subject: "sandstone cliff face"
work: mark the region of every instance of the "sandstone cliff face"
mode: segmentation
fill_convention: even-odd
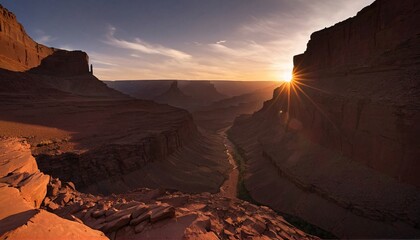
[[[8,95],[15,93],[30,95],[31,98],[37,98],[57,96],[62,96],[70,94],[90,96],[112,97],[119,98],[127,98],[129,97],[109,88],[95,77],[89,71],[89,59],[87,53],[80,51],[69,51],[51,48],[39,44],[32,40],[26,33],[23,27],[17,20],[15,15],[0,5],[0,78],[1,84],[0,91],[0,95]]]
[[[84,191],[106,193],[123,192],[139,187],[168,187],[191,192],[208,191],[216,191],[223,181],[229,166],[228,162],[223,161],[226,157],[223,144],[200,134],[193,122],[191,115],[183,110],[149,101],[135,100],[115,90],[109,88],[88,71],[88,55],[80,51],[67,51],[55,49],[50,55],[44,57],[38,66],[24,68],[25,72],[15,72],[13,68],[0,69],[0,114],[0,127],[10,137],[22,136],[34,143],[32,149],[39,161],[41,170],[55,177],[73,181]],[[39,129],[39,125],[43,129],[66,133],[57,138]],[[0,48],[0,56],[10,54]],[[43,139],[37,142],[33,139]],[[196,169],[197,163],[201,169]]]
[[[47,75],[64,76],[75,76],[89,73],[88,62],[88,57],[86,53],[79,51],[68,51],[47,47],[32,40],[26,33],[24,28],[17,20],[15,15],[0,5],[0,68],[15,71],[26,71],[32,69],[31,72]],[[38,67],[42,63],[42,67]]]
[[[420,181],[419,146],[420,96],[419,73],[420,39],[420,2],[414,1],[379,0],[364,9],[355,17],[313,34],[304,54],[295,57],[295,81],[290,86],[286,84],[275,90],[272,100],[266,102],[261,110],[253,115],[237,119],[229,134],[248,160],[246,186],[255,199],[276,209],[294,214],[341,237],[419,237],[418,215],[420,207],[418,203]],[[283,200],[273,199],[266,195],[276,189],[277,193],[288,192],[288,198]],[[396,227],[400,223],[408,228]],[[273,180],[264,182],[268,178]]]
[[[2,54],[0,57],[0,68],[16,71],[24,71],[39,65],[44,58],[50,55],[54,52],[54,49],[45,46],[37,43],[30,38],[26,33],[22,25],[17,22],[15,15],[0,5],[0,51]]]
[[[420,169],[420,165],[417,160],[420,155],[418,138],[420,129],[416,123],[420,118],[418,105],[420,98],[419,72],[420,34],[420,5],[418,1],[406,1],[397,3],[389,0],[380,0],[359,12],[357,16],[340,23],[330,28],[317,32],[312,35],[305,53],[295,58],[295,72],[302,82],[325,91],[321,92],[302,87],[324,111],[324,115],[314,107],[302,107],[295,103],[293,116],[300,120],[307,131],[308,137],[323,145],[341,152],[352,159],[402,181],[420,186],[420,178],[417,173]],[[334,124],[335,130],[323,129],[322,125],[328,125],[328,119]]]
[[[119,141],[108,142],[105,140],[97,140],[104,143],[98,143],[91,147],[89,151],[80,153],[70,152],[57,155],[47,155],[41,154],[36,157],[41,169],[46,172],[54,176],[58,176],[65,181],[72,181],[81,189],[90,192],[101,193],[105,194],[125,192],[143,185],[140,174],[136,172],[145,167],[149,164],[163,162],[176,152],[180,152],[201,138],[191,117],[186,112],[182,117],[186,119],[169,130],[146,134],[138,131],[134,131],[130,133],[132,139],[128,140],[126,135],[115,133],[114,138],[120,138]]]
[[[407,41],[417,37],[420,26],[419,15],[419,3],[415,0],[410,0],[397,3],[391,0],[378,0],[358,13],[355,17],[346,20],[326,29],[313,33],[304,54],[295,57],[295,65],[300,69],[310,70],[318,72],[324,70],[329,71],[334,70],[347,71],[353,68],[369,67],[381,64],[376,58],[381,55],[387,53],[386,57],[390,60],[389,51],[395,50],[398,46]],[[401,61],[392,63],[400,65],[404,59],[397,59]]]
[[[9,136],[20,135],[32,143],[32,150],[37,159],[41,170],[55,177],[74,182],[84,191],[96,193],[115,193],[125,192],[138,187],[163,187],[182,190],[188,192],[217,191],[229,169],[223,144],[219,139],[213,139],[200,133],[188,112],[166,105],[160,105],[150,101],[105,99],[101,100],[80,97],[72,99],[58,98],[53,101],[42,99],[29,102],[24,99],[15,100],[5,99],[0,112],[0,132]],[[54,132],[64,132],[64,134],[49,134],[50,130]],[[41,130],[37,126],[44,126]]]

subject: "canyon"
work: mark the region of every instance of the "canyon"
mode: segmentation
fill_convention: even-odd
[[[0,239],[41,238],[46,239],[296,239],[343,238],[420,238],[420,173],[419,155],[420,88],[418,78],[420,74],[420,3],[415,0],[377,0],[353,17],[312,34],[305,52],[294,57],[294,77],[291,83],[260,81],[167,80],[101,81],[93,74],[88,54],[82,51],[70,51],[44,46],[31,39],[13,13],[0,6]]]
[[[231,177],[232,183],[224,184],[232,169],[232,159],[228,159],[223,135],[196,125],[192,114],[185,110],[168,105],[137,99],[112,89],[97,79],[89,69],[89,56],[84,52],[50,48],[37,43],[31,39],[13,14],[1,6],[0,51],[1,60],[0,73],[1,84],[0,91],[0,144],[1,174],[0,178],[1,204],[0,213],[1,239],[21,239],[31,237],[47,239],[59,238],[72,239],[124,239],[134,237],[138,239],[157,238],[208,239],[245,238],[255,236],[286,239],[299,238],[316,239],[293,226],[269,208],[257,206],[234,198],[235,179]],[[213,84],[189,86],[189,93],[200,92],[204,88],[214,88]],[[215,91],[211,102],[220,100],[226,96]],[[176,81],[172,89],[177,91]]]
[[[240,150],[246,163],[244,184],[254,200],[278,211],[298,216],[342,238],[416,238],[420,236],[419,221],[420,206],[419,175],[420,165],[417,160],[420,155],[418,138],[420,131],[417,123],[420,119],[419,68],[420,4],[416,1],[399,2],[387,0],[379,0],[362,10],[354,17],[312,34],[306,52],[294,57],[294,80],[289,84],[284,84],[275,90],[272,99],[264,103],[264,107],[256,113],[238,118],[229,132],[229,136]]]
[[[205,193],[193,195],[179,192],[174,190],[170,191],[159,189],[140,188],[125,194],[102,196],[83,193],[76,190],[75,185],[71,182],[63,182],[39,171],[37,164],[30,151],[30,147],[24,139],[12,138],[2,138],[0,142],[1,157],[0,190],[1,195],[0,202],[2,207],[0,213],[1,239],[18,239],[33,238],[52,239],[56,238],[65,239],[108,239],[107,236],[113,239],[125,239],[129,238],[144,239],[156,238],[163,239],[167,238],[176,239],[210,239],[231,238],[235,236],[247,237],[258,236],[267,238],[288,239],[300,238],[305,239],[317,239],[297,229],[267,207],[261,207],[242,201]]]
[[[15,36],[19,39],[29,39],[19,46],[29,53],[35,54],[29,57],[39,59],[39,65],[24,64],[18,68],[4,65],[0,72],[2,83],[0,90],[1,110],[0,117],[1,121],[0,126],[2,137],[22,137],[27,139],[42,171],[66,181],[72,181],[83,191],[106,194],[123,192],[140,187],[156,187],[177,189],[189,192],[217,192],[231,166],[225,160],[224,145],[218,141],[217,136],[207,136],[197,128],[190,114],[185,110],[144,100],[137,100],[110,88],[96,78],[89,70],[89,56],[81,51],[69,51],[49,48],[49,56],[37,55],[33,51],[33,44],[12,13],[2,8],[4,18],[1,23],[8,29],[0,33],[7,46],[17,44]],[[11,53],[5,50],[3,56],[8,59]],[[16,69],[25,71],[14,72]]]

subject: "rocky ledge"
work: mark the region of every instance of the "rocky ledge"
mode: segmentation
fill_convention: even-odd
[[[50,176],[46,175],[39,171],[35,160],[30,153],[29,145],[18,139],[0,139],[0,239],[84,239],[88,238],[97,239],[106,239],[105,235],[99,231],[94,230],[82,224],[64,219],[39,208],[45,197],[47,192],[47,186],[50,180]]]
[[[316,239],[291,225],[269,208],[256,206],[247,202],[217,196],[207,193],[192,195],[179,192],[143,188],[122,195],[98,196],[78,192],[74,184],[70,182],[63,182],[44,174],[38,170],[35,160],[30,154],[29,145],[20,139],[0,139],[1,160],[0,171],[1,175],[0,182],[0,239],[40,238],[45,239],[53,239],[59,237],[65,239],[106,239],[103,233],[112,239],[148,239],[152,238],[193,239]]]
[[[120,195],[113,195],[106,197],[97,196],[76,192],[72,184],[63,184],[57,179],[52,179],[49,185],[49,193],[44,201],[45,208],[62,217],[83,223],[94,229],[102,231],[112,239],[125,239],[129,238],[142,239],[253,239],[315,239],[315,237],[308,235],[287,222],[283,218],[267,207],[259,207],[244,201],[215,196],[209,193],[205,193],[194,195],[171,191],[145,189],[138,189],[129,193]]]

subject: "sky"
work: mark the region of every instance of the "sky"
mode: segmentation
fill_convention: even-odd
[[[94,74],[101,80],[175,79],[202,80],[281,80],[290,76],[293,66],[293,56],[304,52],[311,33],[317,31],[353,16],[364,7],[370,5],[374,0],[74,0],[70,1],[52,0],[35,1],[31,0],[6,0],[0,2],[5,7],[16,14],[19,21],[34,40],[45,45],[70,50],[82,50],[88,53],[94,68]]]

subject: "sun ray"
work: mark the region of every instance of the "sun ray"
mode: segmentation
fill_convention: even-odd
[[[309,101],[313,104],[320,113],[331,123],[336,130],[338,130],[338,128],[334,122],[328,117],[327,113],[325,113],[321,107],[314,101],[312,99],[307,93],[306,94],[302,88],[297,85],[295,85],[298,90],[305,96],[307,97]]]
[[[330,92],[323,90],[319,88],[314,87],[307,84],[303,83],[300,81],[295,81],[294,83],[305,86],[310,88],[324,93],[331,94]]]

